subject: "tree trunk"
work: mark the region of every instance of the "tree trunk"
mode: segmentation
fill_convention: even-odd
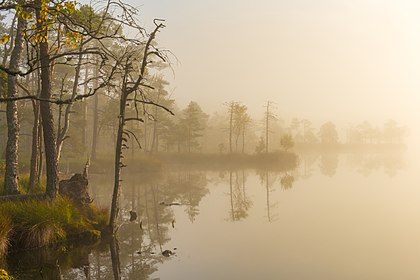
[[[123,166],[122,160],[123,145],[127,140],[123,136],[128,132],[124,131],[125,121],[125,116],[128,96],[139,88],[145,74],[147,63],[147,57],[149,53],[149,48],[152,41],[155,37],[156,32],[164,25],[160,24],[154,30],[149,37],[144,50],[144,55],[140,70],[139,76],[135,83],[129,89],[127,85],[129,79],[131,78],[130,73],[130,66],[126,63],[124,69],[125,72],[122,81],[122,88],[121,92],[119,113],[118,120],[118,130],[117,134],[115,155],[114,168],[114,185],[111,206],[110,220],[108,229],[113,236],[116,232],[116,222],[119,211],[119,200],[121,184],[121,170]]]
[[[268,153],[269,137],[268,139],[269,135],[269,113],[270,115],[269,110],[270,102],[267,102],[266,117],[266,126],[265,137],[266,135],[265,142],[265,152]]]
[[[63,127],[62,129],[58,131],[57,146],[57,162],[59,162],[61,155],[62,148],[69,129],[70,121],[70,114],[73,103],[77,95],[77,92],[81,67],[82,60],[83,56],[82,51],[82,47],[79,49],[80,53],[78,57],[78,63],[75,69],[75,76],[73,84],[71,99],[72,102],[67,105],[64,116],[64,122]]]
[[[155,106],[154,115],[153,132],[153,136],[152,143],[151,152],[158,152],[158,123],[159,117],[158,112],[159,114],[158,108],[159,107]],[[160,99],[160,95],[158,92],[156,102],[159,103]]]
[[[92,160],[96,160],[97,155],[96,150],[97,152],[98,129],[98,112],[99,100],[98,91],[95,95],[94,99],[93,118],[92,137],[91,158]],[[97,82],[99,71],[99,67],[98,64],[95,68],[95,83],[94,88],[98,88],[98,80]]]
[[[157,128],[157,121],[155,118],[153,121],[153,130],[152,137],[151,150],[150,148],[151,152],[152,153],[156,151],[156,144]]]
[[[51,104],[47,102],[41,102],[40,108],[43,130],[44,144],[46,164],[46,174],[47,178],[46,193],[51,198],[55,198],[57,194],[58,171],[57,170],[56,141],[54,129],[54,121],[52,111]],[[40,10],[36,9],[37,27],[38,32],[46,37],[41,38],[41,43],[39,44],[41,68],[41,90],[40,97],[47,100],[51,99],[51,82],[50,63],[49,48],[47,38],[48,35],[45,29],[45,23],[40,15]],[[38,5],[42,4],[37,1]]]
[[[118,241],[113,236],[110,241],[110,248],[112,267],[113,275],[115,280],[120,280],[121,278],[121,269],[119,255],[119,248]]]
[[[32,145],[31,150],[30,171],[29,188],[30,192],[34,192],[35,190],[40,188],[40,171],[42,160],[42,146],[41,148],[42,139],[40,115],[40,105],[39,101],[32,101],[34,117],[32,132]],[[35,90],[36,87],[37,95],[38,97],[40,94],[40,87],[41,85],[39,79],[40,75],[40,71],[38,68],[37,71],[33,73],[32,78],[32,85]]]
[[[232,138],[233,122],[233,101],[230,105],[230,119],[229,136],[229,152],[232,153]]]
[[[245,123],[242,128],[242,153],[245,153],[245,126],[246,128]]]
[[[39,119],[38,128],[38,138],[39,136],[38,145],[38,164],[37,181],[37,185],[40,186],[43,173],[43,151],[42,144],[43,140],[42,131],[42,121],[43,120]]]
[[[32,131],[32,143],[31,152],[30,169],[29,188],[30,192],[34,192],[35,190],[39,188],[38,182],[37,180],[38,176],[39,154],[39,144],[40,146],[39,137],[39,117],[40,119],[39,110],[39,103],[37,100],[34,104],[34,119]]]
[[[157,122],[156,115],[153,123],[153,128],[152,141],[151,152],[154,153],[152,152],[157,152]]]
[[[134,137],[131,137],[131,146],[130,144],[131,152],[131,157],[134,158],[135,152],[135,143],[136,145]],[[135,132],[134,131],[134,124],[132,121],[130,127],[131,131]]]
[[[83,116],[82,138],[82,145],[85,147],[87,147],[87,102],[83,102],[82,112]],[[85,81],[84,88],[84,94],[85,96],[88,92],[88,85],[86,81],[88,80],[89,76],[89,67],[87,64],[85,67],[85,72],[84,83]],[[86,58],[89,59],[89,57]]]
[[[190,126],[188,126],[188,130],[187,141],[187,145],[188,153],[191,153],[191,131]]]
[[[18,187],[18,183],[17,168],[18,170],[19,127],[18,112],[17,101],[7,101],[6,111],[7,119],[8,136],[6,148],[6,166],[4,186],[4,194],[15,194],[19,193]],[[24,27],[24,18],[18,17],[15,42],[11,55],[9,66],[10,71],[17,71],[19,68],[19,64],[21,56],[23,50],[22,31]],[[7,85],[8,84],[7,94],[9,98],[16,97],[18,92],[17,77],[16,75],[8,75]]]
[[[114,186],[111,207],[109,227],[111,233],[114,234],[116,230],[116,222],[118,215],[119,210],[119,206],[120,186],[121,188],[120,179],[122,163],[121,161],[122,157],[122,148],[123,134],[125,122],[125,114],[127,98],[126,90],[123,90],[120,101],[119,120],[118,130],[117,134],[115,155],[114,168]]]
[[[148,140],[147,142],[148,138],[148,118],[147,114],[144,114],[145,118],[144,116],[144,144],[143,148],[145,153],[147,153],[148,149]]]

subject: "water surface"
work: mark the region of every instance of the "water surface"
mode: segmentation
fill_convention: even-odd
[[[123,191],[121,198],[122,213],[118,235],[118,252],[121,274],[124,279],[320,279],[420,279],[420,202],[418,161],[410,161],[410,156],[400,154],[368,153],[344,154],[325,153],[301,155],[300,166],[295,170],[277,172],[265,170],[223,170],[210,172],[191,170],[169,171],[155,179],[143,179],[135,174],[124,174]],[[55,260],[50,270],[66,279],[113,279],[112,260],[107,243],[94,247],[69,248],[48,259]],[[104,174],[91,174],[90,183],[95,202],[107,206],[111,200],[112,178]],[[14,268],[8,267],[19,279],[25,279],[25,268],[15,263]],[[138,214],[138,220],[129,223],[130,209]],[[175,254],[168,256],[161,255],[166,249]],[[37,264],[31,273],[35,271],[44,264]]]

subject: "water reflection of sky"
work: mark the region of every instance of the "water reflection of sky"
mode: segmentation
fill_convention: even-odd
[[[336,154],[301,154],[299,167],[295,170],[280,172],[261,170],[225,170],[208,172],[188,170],[167,173],[153,180],[143,179],[134,174],[125,174],[121,199],[121,226],[118,235],[121,270],[124,279],[361,279],[417,279],[420,275],[420,269],[417,264],[420,256],[420,193],[418,189],[419,176],[414,163],[409,164],[402,154]],[[108,244],[98,248],[84,249],[83,253],[88,257],[88,265],[61,265],[64,279],[83,279],[87,273],[93,279],[112,279],[111,259]],[[92,174],[90,184],[96,202],[105,205],[109,203],[112,180],[106,176]],[[129,210],[136,211],[139,220],[129,223]],[[166,258],[161,254],[165,250],[170,250],[176,254]],[[173,201],[182,205],[169,206]]]
[[[269,189],[269,204],[265,184],[254,172],[249,172],[247,180],[247,192],[253,203],[246,219],[234,222],[228,218],[231,211],[230,190],[228,182],[215,184],[210,187],[210,194],[201,201],[200,208],[200,216],[193,225],[185,220],[178,226],[186,227],[173,234],[171,242],[183,244],[179,259],[164,263],[156,274],[163,279],[216,279],[306,279],[414,279],[420,276],[420,270],[416,263],[419,256],[420,242],[417,237],[420,232],[420,218],[419,195],[416,184],[418,177],[409,170],[400,170],[391,176],[385,172],[388,167],[383,166],[382,171],[367,174],[356,169],[351,169],[349,165],[342,165],[332,177],[315,170],[311,176],[296,180],[293,189],[283,190],[276,180]],[[268,219],[269,205],[272,219]]]

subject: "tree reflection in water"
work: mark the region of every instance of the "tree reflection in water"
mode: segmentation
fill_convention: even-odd
[[[179,207],[185,211],[189,219],[193,223],[199,214],[199,204],[208,193],[208,173],[188,170],[174,172],[169,172],[163,176],[156,176],[152,178],[140,178],[135,174],[125,174],[121,196],[121,210],[117,238],[101,244],[92,246],[73,246],[61,247],[57,250],[45,249],[25,254],[20,253],[10,258],[7,262],[8,267],[17,279],[149,279],[157,270],[159,264],[164,262],[168,258],[162,255],[162,251],[175,249],[168,247],[175,221],[174,209]],[[250,170],[230,170],[224,172],[221,180],[225,183],[229,182],[229,221],[241,221],[247,219],[253,204],[247,192],[247,180]],[[291,189],[296,177],[293,171],[285,171],[261,170],[257,172],[266,195],[267,218],[269,222],[274,221],[276,216],[274,212],[276,204],[272,200],[271,194],[279,184],[283,190]],[[106,179],[98,178],[102,181],[91,183],[96,194],[96,199],[108,200],[106,188]],[[130,223],[130,211],[136,212],[138,218]],[[17,277],[25,274],[31,277]]]
[[[229,219],[232,221],[237,221],[245,219],[248,217],[248,211],[252,205],[252,201],[247,197],[246,190],[246,175],[245,170],[239,171],[234,171],[230,170],[229,173],[229,185],[230,207],[230,212]]]
[[[208,183],[211,179],[213,184],[222,184],[229,189],[227,207],[228,220],[233,222],[246,220],[253,209],[253,202],[248,190],[252,191],[247,180],[253,176],[253,170],[230,169],[214,173],[186,170],[165,173],[164,176],[151,176],[142,179],[135,173],[125,174],[121,196],[121,209],[117,239],[93,245],[70,245],[25,252],[11,252],[3,266],[17,279],[150,279],[164,261],[170,259],[162,254],[166,250],[175,250],[169,247],[171,235],[176,228],[175,211],[179,214],[184,211],[191,223],[195,222],[200,212],[200,204],[203,198],[209,194]],[[316,171],[314,167],[318,164],[319,172],[329,177],[335,176],[342,155],[331,153],[301,155],[301,163],[298,170],[280,170],[262,169],[254,171],[259,177],[261,186],[255,191],[263,193],[267,219],[269,223],[276,220],[276,204],[272,195],[276,188],[286,191],[292,189],[296,181],[308,178]],[[404,158],[400,154],[348,153],[346,156],[351,167],[366,176],[375,170],[382,170],[389,176],[395,175],[404,165]],[[111,188],[107,189],[107,176],[99,176],[97,180],[90,181],[96,201],[108,202]],[[130,211],[136,212],[137,219],[130,221]]]
[[[256,170],[258,177],[259,175],[261,185],[263,185],[265,189],[266,195],[266,202],[267,218],[269,222],[273,222],[276,219],[277,215],[273,214],[273,210],[278,206],[278,202],[274,203],[271,200],[271,193],[275,191],[275,187],[274,183],[275,183],[280,173],[278,170],[278,172],[265,170]]]
[[[281,187],[283,190],[287,190],[292,188],[295,180],[294,176],[291,173],[287,172],[281,176],[280,181]]]
[[[64,279],[111,279],[115,276],[124,279],[152,279],[157,271],[160,264],[169,259],[161,254],[166,250],[174,250],[169,247],[173,231],[178,229],[174,214],[187,216],[191,223],[195,223],[200,212],[199,206],[203,198],[209,193],[208,182],[223,185],[228,198],[223,215],[228,215],[228,220],[234,222],[246,220],[253,212],[253,202],[250,195],[254,190],[248,181],[252,180],[254,170],[229,169],[216,173],[186,170],[174,172],[170,172],[152,179],[140,179],[134,174],[127,174],[121,196],[121,226],[118,233],[118,240],[113,244],[108,244],[92,248],[85,256],[89,265],[69,266],[59,261],[61,272]],[[339,161],[343,156],[331,152],[305,155],[301,157],[301,164],[298,170],[281,170],[263,169],[255,171],[260,179],[260,183],[255,190],[261,194],[267,212],[263,214],[270,223],[276,220],[276,201],[283,193],[273,196],[274,190],[290,191],[297,180],[308,178],[317,171],[329,177],[335,176]],[[376,168],[380,168],[392,175],[401,167],[401,161],[385,156],[369,156],[365,154],[361,157],[356,157],[358,165],[353,166],[370,172]],[[135,211],[138,217],[135,221],[129,222],[130,216],[129,211]],[[51,266],[56,275],[60,274],[57,269]],[[352,158],[352,153],[346,157]]]
[[[149,279],[152,274],[157,271],[157,265],[168,258],[161,253],[168,249],[172,250],[175,248],[165,248],[170,240],[169,230],[175,226],[173,207],[183,207],[192,223],[199,213],[199,204],[204,196],[208,193],[206,173],[202,172],[180,171],[178,172],[170,173],[164,178],[148,178],[141,180],[136,176],[126,176],[121,197],[121,210],[117,238],[97,244],[90,245],[76,244],[51,248],[46,248],[30,251],[22,251],[10,253],[4,265],[16,279]],[[130,222],[130,211],[135,211],[138,216],[137,220]],[[95,188],[94,193],[104,195],[99,190]],[[173,206],[169,206],[172,202],[176,202]]]
[[[336,172],[338,165],[339,160],[338,157],[338,153],[323,153],[325,154],[321,154],[319,166],[320,172],[324,175],[329,177],[333,177],[336,173]]]
[[[398,171],[402,170],[405,166],[405,161],[404,154],[400,152],[395,152],[392,151],[388,152],[374,152],[366,153],[354,152],[349,154],[347,158],[347,162],[350,167],[356,169],[358,173],[367,176],[371,175],[375,171],[380,171],[381,169],[390,177],[394,177]]]

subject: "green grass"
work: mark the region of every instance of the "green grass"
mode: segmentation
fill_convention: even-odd
[[[0,242],[7,248],[8,243],[23,249],[42,247],[56,242],[69,240],[73,238],[87,237],[92,239],[100,236],[100,230],[106,226],[107,218],[107,211],[93,207],[87,208],[82,210],[76,207],[68,198],[59,197],[52,201],[42,200],[8,201],[0,203]]]
[[[27,194],[31,193],[29,190],[29,184],[30,174],[28,173],[22,173],[24,174],[19,174],[19,190],[21,194]],[[4,193],[4,179],[3,174],[4,176],[4,170],[1,174],[0,172],[0,195]],[[46,178],[45,176],[41,178],[40,187],[37,191],[39,192],[39,191],[43,192],[45,189],[46,182]]]

